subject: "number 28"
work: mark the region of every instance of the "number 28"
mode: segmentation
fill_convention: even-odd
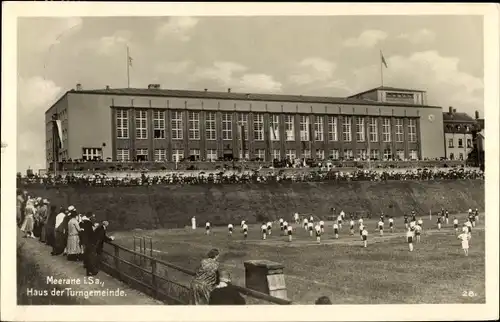
[[[477,294],[473,291],[463,291],[462,294],[463,297],[475,297]]]

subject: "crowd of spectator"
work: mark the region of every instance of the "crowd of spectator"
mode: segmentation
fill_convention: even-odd
[[[36,239],[52,248],[51,256],[64,256],[70,261],[82,261],[88,277],[98,274],[104,242],[113,240],[113,237],[109,237],[106,232],[109,224],[107,221],[98,222],[94,214],[90,212],[83,214],[77,211],[75,207],[71,205],[68,207],[59,207],[52,205],[49,200],[33,196],[26,191],[17,191],[17,222],[18,226],[24,234],[24,238]]]
[[[238,172],[230,171],[208,172],[174,172],[158,174],[143,173],[139,176],[124,175],[120,176],[114,176],[103,173],[90,174],[86,173],[76,173],[53,176],[49,174],[44,175],[18,176],[18,185],[40,184],[49,185],[78,185],[101,186],[122,186],[155,185],[200,184],[219,184],[287,182],[358,181],[385,181],[396,180],[400,181],[413,180],[453,180],[484,179],[484,171],[471,168],[425,169],[410,169],[401,171],[393,170],[369,170],[337,171],[333,169],[329,171],[262,171]]]

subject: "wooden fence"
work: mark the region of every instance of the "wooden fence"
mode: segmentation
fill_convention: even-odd
[[[109,274],[134,288],[167,304],[172,305],[187,305],[191,303],[191,291],[189,285],[195,274],[195,272],[144,254],[135,251],[111,242],[105,244],[103,252],[102,269]],[[275,304],[284,305],[291,304],[291,301],[275,297],[243,287],[235,285],[238,290],[245,298],[247,304]]]

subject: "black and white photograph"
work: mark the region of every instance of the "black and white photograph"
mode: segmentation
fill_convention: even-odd
[[[345,4],[310,5],[290,4],[209,4],[96,3],[91,11],[91,3],[13,3],[10,9],[8,37],[2,37],[2,47],[13,47],[2,58],[2,284],[10,285],[8,296],[2,291],[2,320],[50,320],[62,312],[99,306],[98,311],[86,311],[78,319],[100,319],[155,320],[152,312],[162,319],[230,321],[255,318],[263,321],[308,319],[319,320],[393,320],[498,318],[498,6],[484,4],[436,5],[434,13],[422,6],[388,5],[357,4],[358,13]],[[204,306],[208,315],[192,315]],[[415,305],[443,305],[426,310]],[[114,314],[98,316],[112,306]]]

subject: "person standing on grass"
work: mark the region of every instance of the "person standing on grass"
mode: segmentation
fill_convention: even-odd
[[[362,238],[364,248],[368,247],[367,246],[367,242],[368,232],[364,227],[364,225],[361,231],[360,230],[361,240]]]
[[[233,232],[233,226],[232,224],[228,224],[228,230],[229,236],[232,236]]]
[[[334,223],[333,226],[334,233],[335,239],[338,239],[339,228],[337,223]]]
[[[268,221],[267,224],[267,231],[268,235],[271,235],[272,231],[272,222]]]
[[[321,241],[321,227],[318,225],[315,226],[316,239],[319,244]]]
[[[351,216],[350,225],[350,234],[351,236],[354,235],[354,221],[352,217]]]
[[[22,230],[25,234],[25,238],[35,238],[34,233],[33,235],[34,225],[34,219],[35,211],[34,200],[32,199],[28,199],[26,206],[24,220],[21,226],[21,232]]]
[[[337,219],[337,223],[339,227],[340,230],[342,227],[342,217],[340,214]]]
[[[191,219],[191,224],[192,230],[195,230],[196,228],[196,218],[194,215]]]
[[[344,220],[345,218],[345,213],[342,209],[340,213],[340,215],[341,219]]]
[[[280,217],[279,222],[281,232],[283,232],[284,228],[283,225],[284,221],[282,217],[281,219]]]
[[[231,282],[231,278],[229,272],[225,271],[221,271],[219,274],[219,282],[211,292],[209,298],[208,305],[245,305],[246,303],[245,299],[241,295],[234,285],[233,287]]]
[[[306,218],[304,218],[303,223],[304,228],[307,232],[308,224],[308,219]]]
[[[471,236],[470,235],[466,233],[463,233],[456,237],[462,241],[462,249],[464,250],[465,256],[468,256],[469,246],[469,241],[471,238]]]
[[[300,222],[299,214],[296,212],[294,215],[294,219],[296,224],[299,224]]]
[[[291,225],[287,227],[287,231],[288,237],[289,242],[293,241],[292,240],[293,229]]]
[[[479,223],[479,212],[477,207],[474,212],[475,221],[478,223]]]
[[[321,229],[321,233],[324,233],[324,225],[325,225],[323,220],[322,219],[319,223],[320,229]]]
[[[404,214],[404,219],[405,229],[408,229],[408,218],[407,214]]]
[[[418,222],[417,223],[418,226],[422,229],[423,229],[423,222],[422,218],[419,218]]]
[[[443,218],[439,217],[437,219],[437,226],[438,230],[441,230],[442,219]]]
[[[447,210],[444,212],[445,222],[447,226],[449,223],[449,214]]]
[[[359,226],[363,225],[363,221],[364,223],[362,216],[360,219],[359,217],[358,224]]]
[[[413,250],[413,243],[414,231],[413,231],[409,228],[408,227],[406,234],[407,244],[408,242],[409,247],[409,251],[412,252]]]
[[[472,229],[472,225],[470,221],[466,221],[465,225],[467,229],[467,233],[470,235],[471,235]]]
[[[313,224],[314,224],[314,219],[313,215],[310,215],[309,222]]]
[[[242,220],[240,225],[243,230],[243,227],[246,223],[246,221],[244,220]]]
[[[218,249],[211,249],[208,253],[206,258],[201,261],[200,265],[196,271],[195,277],[191,283],[192,297],[192,304],[199,305],[205,305],[209,303],[210,294],[215,287],[217,283],[217,278],[218,272],[220,265],[218,260],[220,254]]]
[[[292,225],[289,225],[287,221],[284,221],[283,226],[283,233],[286,237],[288,227]]]
[[[453,224],[455,232],[458,232],[458,226],[459,222],[457,218],[455,217],[454,216],[453,223]]]
[[[242,226],[243,233],[244,237],[244,239],[247,239],[248,233],[248,227],[246,223],[245,222]]]
[[[363,232],[365,229],[364,225],[362,223],[359,227],[359,234],[362,241],[363,239]]]
[[[384,223],[381,219],[378,223],[378,227],[379,233],[382,238],[383,235],[384,227]]]
[[[476,225],[475,219],[475,215],[473,214],[471,214],[470,219],[470,221],[472,225],[472,227],[475,227]]]
[[[313,234],[313,222],[309,221],[308,224],[308,228],[309,234],[312,238]]]
[[[265,223],[262,223],[261,227],[262,239],[265,240],[266,240],[267,232],[267,227]]]
[[[389,219],[389,225],[391,233],[395,232],[394,231],[394,220],[392,215]]]
[[[418,225],[415,228],[415,235],[417,243],[420,243],[421,239],[421,235],[422,227]]]
[[[206,226],[205,224],[206,230],[206,235],[210,235],[211,227],[211,226],[210,222],[206,222]]]
[[[412,211],[412,216],[411,220],[412,222],[416,222],[416,215],[415,211]]]

